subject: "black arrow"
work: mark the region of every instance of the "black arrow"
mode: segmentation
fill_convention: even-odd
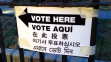
[[[27,8],[23,11],[27,14],[24,15],[20,15],[19,17],[26,26],[28,26],[28,22],[31,22],[31,18],[29,14],[27,12]]]
[[[36,14],[31,13],[27,13],[27,7],[24,11],[25,13],[26,11],[26,14],[24,15],[20,15],[19,17],[26,26],[28,27],[28,23],[30,22],[31,23],[36,23],[49,24],[58,24],[71,25],[85,25],[85,18],[81,18],[80,15],[76,15],[66,14],[40,14],[34,13]],[[62,16],[63,17],[75,17],[75,23],[63,22],[53,22],[53,16],[57,17],[61,16],[60,17]],[[39,21],[34,20],[36,21],[32,21],[31,15],[36,16],[50,16],[50,20],[52,20],[50,22],[46,22],[45,18],[43,23],[42,19]]]

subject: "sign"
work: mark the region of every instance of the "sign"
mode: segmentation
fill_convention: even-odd
[[[74,56],[89,57],[89,55],[84,55],[80,54],[84,49],[81,51],[81,47],[88,46],[90,46],[91,27],[92,23],[92,17],[94,16],[93,12],[94,12],[93,8],[89,8],[75,7],[67,7],[63,8],[57,7],[31,7],[19,6],[15,6],[15,12],[17,23],[18,32],[18,36],[19,44],[20,48],[22,48],[35,51],[49,53],[56,54],[69,55]]]

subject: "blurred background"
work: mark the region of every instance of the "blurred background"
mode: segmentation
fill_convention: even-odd
[[[99,9],[99,17],[98,21],[97,34],[96,49],[96,56],[95,54],[96,60],[111,61],[111,15],[110,17],[111,13],[111,6],[100,6]],[[14,7],[12,6],[0,6],[0,9],[3,11],[0,11],[0,19],[2,23],[3,37],[4,37],[5,47],[7,48],[14,49],[18,49],[18,46],[17,33],[16,20],[14,14]],[[92,2],[92,0],[67,0],[70,2]],[[58,2],[62,0],[60,0],[45,0],[45,2]],[[34,2],[34,0],[20,0],[18,1],[27,2]],[[0,0],[0,2],[12,2],[12,0]],[[111,2],[111,0],[99,0],[102,2]]]

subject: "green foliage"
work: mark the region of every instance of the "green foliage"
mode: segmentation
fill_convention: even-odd
[[[72,0],[72,2],[77,2],[79,0]]]
[[[30,2],[30,0],[23,0],[26,2]]]
[[[0,15],[0,17],[14,17],[14,15],[10,14],[4,14]]]
[[[99,9],[101,11],[111,11],[111,6],[100,6]]]
[[[96,42],[97,40],[96,44],[97,48],[96,46],[96,53],[95,58],[98,60],[111,61],[111,56],[109,55],[111,55],[110,51],[111,53],[111,48],[110,50],[111,44],[110,46],[111,42],[111,34],[110,36],[111,32],[111,20],[105,19],[99,19],[98,22],[97,33],[97,37]]]
[[[8,36],[11,36],[16,34],[17,33],[16,28],[12,28],[8,34]]]

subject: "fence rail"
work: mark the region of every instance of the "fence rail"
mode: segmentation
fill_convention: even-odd
[[[26,2],[12,3],[6,3],[2,2],[4,3],[0,3],[0,5],[4,5],[7,6],[5,5],[10,6],[42,6],[42,7],[46,6],[44,7],[48,6],[61,7],[61,6],[66,7],[76,7],[74,6],[79,7],[91,7],[99,5],[102,6],[110,6],[111,4],[111,2],[101,2],[97,3],[87,2],[70,2],[66,3],[60,2],[37,2],[39,3],[33,2]]]

